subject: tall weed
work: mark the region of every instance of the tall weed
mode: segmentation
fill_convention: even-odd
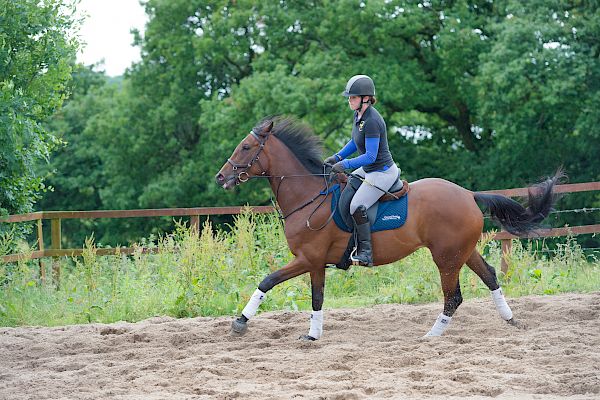
[[[0,326],[32,325],[57,325],[94,322],[135,321],[155,315],[170,315],[178,317],[238,315],[262,279],[289,262],[293,257],[287,246],[282,223],[276,214],[252,214],[247,210],[235,218],[230,230],[216,230],[208,220],[198,233],[178,221],[174,233],[140,243],[132,255],[98,256],[93,237],[87,240],[82,258],[61,258],[62,278],[58,288],[49,278],[45,284],[40,280],[37,260],[24,260],[17,263],[0,264]],[[574,237],[558,248],[556,254],[542,252],[530,242],[514,241],[508,260],[507,274],[500,273],[501,245],[486,235],[477,246],[490,264],[496,266],[500,282],[508,296],[570,292],[587,292],[600,290],[600,268],[597,258],[588,261]],[[417,303],[443,300],[439,275],[428,249],[420,249],[408,257],[391,265],[374,268],[353,267],[348,271],[326,270],[325,307],[353,307],[384,303]],[[261,311],[279,309],[306,310],[311,308],[310,278],[306,275],[285,282],[272,289],[261,307]],[[489,290],[468,267],[461,270],[461,287],[464,298],[489,296]],[[153,251],[149,254],[142,248],[149,248]]]

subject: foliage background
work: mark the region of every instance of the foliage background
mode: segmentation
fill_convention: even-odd
[[[134,44],[142,50],[142,60],[130,67],[123,77],[108,77],[95,66],[76,66],[73,57],[77,42],[67,33],[74,23],[65,1],[43,1],[47,7],[35,7],[37,1],[0,1],[2,15],[0,79],[2,116],[0,158],[0,213],[14,213],[32,210],[80,210],[270,204],[269,188],[263,184],[244,185],[235,193],[223,192],[212,178],[246,132],[266,114],[292,114],[304,120],[324,139],[326,156],[335,151],[348,139],[352,115],[340,94],[348,77],[358,73],[372,75],[377,87],[378,109],[387,121],[390,147],[407,180],[433,176],[444,177],[472,190],[519,187],[547,176],[563,164],[572,182],[600,181],[600,15],[597,1],[532,0],[426,1],[362,0],[311,1],[287,0],[262,2],[211,0],[143,0],[149,19],[144,35],[134,33]],[[63,246],[80,246],[93,231],[99,244],[122,244],[172,228],[172,220],[130,220],[69,222],[64,224]],[[561,208],[600,207],[600,197],[592,193],[563,198]],[[552,225],[593,223],[594,214],[562,214]],[[588,244],[596,243],[596,238],[585,238]],[[225,218],[214,222],[232,222]]]
[[[71,74],[78,42],[70,33],[75,23],[73,16],[73,5],[59,1],[16,1],[0,0],[0,215],[25,213],[31,211],[36,200],[40,198],[40,193],[44,188],[43,175],[37,166],[40,160],[48,160],[50,152],[61,143],[60,136],[42,124],[58,110],[68,94],[67,85],[71,79]]]

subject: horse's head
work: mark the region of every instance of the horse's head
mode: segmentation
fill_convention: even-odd
[[[272,119],[267,121],[254,128],[237,146],[231,156],[219,171],[215,177],[217,184],[225,189],[230,189],[236,185],[247,181],[250,177],[255,176],[265,175],[268,167],[268,163],[261,159],[266,142],[271,134],[273,123]]]

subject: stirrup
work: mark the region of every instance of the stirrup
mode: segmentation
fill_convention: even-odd
[[[360,265],[360,262],[356,257],[357,252],[358,248],[359,247],[355,246],[352,251],[349,258],[352,264],[353,265]]]
[[[363,261],[357,258],[356,259],[358,248],[359,247],[355,247],[351,253],[350,255],[350,259],[352,263],[353,266],[357,266],[372,267],[373,265],[371,261],[371,263],[365,262],[361,262]]]

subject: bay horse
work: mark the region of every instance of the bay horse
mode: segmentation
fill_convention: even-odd
[[[215,177],[217,185],[230,189],[253,178],[261,177],[268,179],[284,221],[284,230],[288,245],[294,257],[292,261],[263,279],[238,318],[232,322],[232,333],[245,334],[249,318],[253,317],[268,291],[280,283],[308,272],[311,280],[312,308],[309,333],[299,338],[305,340],[318,340],[323,334],[323,303],[326,265],[338,263],[345,251],[351,234],[339,229],[335,223],[330,223],[332,194],[325,190],[327,179],[324,175],[321,142],[308,126],[290,117],[268,117],[258,123],[238,145]],[[527,208],[506,196],[473,192],[444,179],[428,178],[410,183],[408,202],[408,218],[402,227],[392,230],[374,232],[372,236],[374,266],[388,264],[405,257],[422,247],[428,248],[439,270],[444,298],[443,310],[426,336],[439,336],[445,331],[462,300],[458,274],[464,264],[474,271],[490,290],[498,312],[503,319],[513,325],[518,325],[498,283],[495,271],[475,249],[482,232],[484,219],[478,203],[507,231],[522,236],[536,229],[551,211],[555,198],[553,187],[563,175],[560,171],[546,181],[530,188]]]

